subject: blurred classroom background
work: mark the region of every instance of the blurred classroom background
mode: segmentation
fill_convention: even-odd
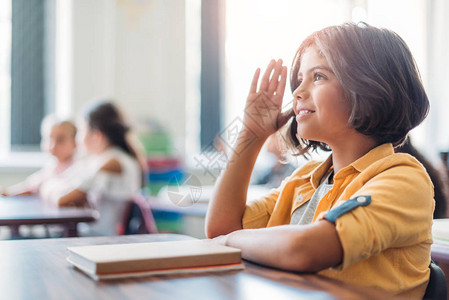
[[[19,182],[41,167],[49,155],[40,151],[40,124],[45,115],[52,114],[66,118],[74,118],[80,115],[85,105],[94,99],[113,98],[124,109],[144,149],[149,171],[143,194],[148,197],[165,197],[176,206],[198,206],[210,196],[211,188],[227,160],[226,151],[231,151],[237,132],[241,128],[244,105],[252,75],[257,67],[264,67],[271,58],[282,58],[288,67],[296,50],[307,35],[326,26],[349,21],[362,21],[394,30],[406,41],[415,57],[431,102],[431,111],[426,121],[412,132],[412,142],[437,169],[447,169],[444,152],[449,151],[449,119],[446,115],[449,110],[449,88],[447,73],[449,66],[449,37],[446,30],[449,26],[449,2],[440,0],[140,0],[0,0],[0,184],[4,187]],[[197,212],[186,214],[161,210],[153,212],[160,231],[187,233],[199,237],[204,237],[203,226],[204,216]],[[277,158],[265,149],[257,163],[255,183],[275,164]],[[285,110],[291,105],[291,94],[287,85],[284,102]],[[302,162],[298,157],[288,157],[291,166],[299,166]],[[253,193],[259,195],[265,190],[256,188]],[[182,202],[187,193],[190,203]]]

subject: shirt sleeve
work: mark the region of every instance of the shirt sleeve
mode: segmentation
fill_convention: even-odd
[[[243,229],[247,229],[262,228],[267,226],[270,217],[280,192],[278,189],[272,189],[267,195],[256,200],[252,200],[247,203],[242,220],[242,225]]]
[[[358,261],[375,255],[389,248],[410,246],[431,239],[431,233],[432,215],[434,207],[433,194],[433,186],[425,170],[420,166],[397,166],[382,172],[367,182],[354,196],[366,195],[371,197],[371,205],[356,208],[339,217],[336,221],[336,228],[344,252],[342,264],[337,269],[343,269]]]
[[[82,181],[77,188],[83,192],[98,196],[104,197],[110,200],[119,201],[126,201],[130,199],[133,194],[138,191],[133,190],[133,185],[128,182],[124,176],[124,174],[117,174],[100,170],[92,176]]]

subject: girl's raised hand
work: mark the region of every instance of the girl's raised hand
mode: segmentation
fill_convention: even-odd
[[[290,112],[286,115],[281,113],[283,96],[285,89],[287,77],[287,67],[283,66],[283,62],[280,58],[279,61],[271,60],[260,82],[259,90],[257,88],[259,81],[260,69],[258,68],[255,73],[252,81],[250,91],[248,96],[245,110],[244,123],[246,128],[252,131],[258,138],[265,139],[276,131],[286,123],[291,116]]]

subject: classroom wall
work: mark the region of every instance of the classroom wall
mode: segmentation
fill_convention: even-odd
[[[185,1],[181,0],[166,1],[162,0],[141,1],[107,0],[92,1],[88,0],[72,1],[73,62],[72,91],[73,114],[79,114],[88,101],[102,97],[115,97],[134,122],[143,122],[149,119],[155,119],[163,123],[174,136],[179,152],[184,153],[185,120]]]
[[[56,46],[58,51],[55,56],[56,80],[56,110],[66,116],[76,117],[80,115],[88,102],[99,98],[113,97],[126,112],[133,124],[141,124],[151,119],[161,122],[173,136],[177,153],[185,156],[186,117],[185,82],[186,78],[185,43],[186,38],[185,21],[185,0],[68,0],[57,2]],[[7,186],[22,180],[41,166],[33,162],[24,166],[21,159],[10,158],[7,165],[0,165],[0,186]]]

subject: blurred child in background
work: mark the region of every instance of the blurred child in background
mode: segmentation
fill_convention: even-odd
[[[138,154],[129,141],[129,128],[118,108],[111,101],[102,101],[94,104],[86,110],[85,116],[80,125],[79,143],[87,153],[86,157],[78,161],[60,177],[47,182],[43,185],[40,193],[41,197],[59,206],[92,206],[100,211],[100,220],[91,227],[91,234],[108,235],[116,235],[116,228],[120,223],[126,203],[139,191],[142,185],[143,170],[139,163]]]
[[[276,188],[280,186],[281,182],[295,170],[295,166],[290,163],[286,161],[285,155],[286,149],[282,149],[281,143],[283,142],[282,137],[281,137],[274,134],[269,137],[267,144],[267,152],[272,154],[275,159],[272,166],[267,170],[259,177],[255,180],[254,184],[264,185],[269,188]]]
[[[65,120],[58,120],[54,115],[49,115],[43,121],[41,127],[41,145],[42,151],[50,153],[53,157],[42,169],[31,175],[24,181],[5,189],[2,194],[5,196],[13,196],[33,194],[38,193],[41,186],[44,182],[60,175],[69,167],[73,164],[76,147],[76,143],[75,138],[77,130],[75,126],[71,121]]]

